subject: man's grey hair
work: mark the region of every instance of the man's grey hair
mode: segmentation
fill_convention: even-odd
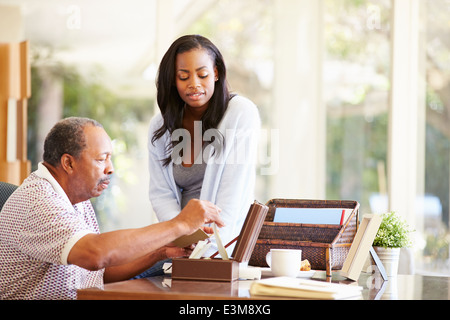
[[[69,154],[78,159],[81,153],[86,146],[84,131],[83,130],[85,126],[90,125],[103,128],[101,124],[95,120],[87,118],[77,117],[70,117],[61,120],[55,124],[46,137],[44,144],[44,149],[43,160],[55,167],[59,165],[61,157],[65,154]]]

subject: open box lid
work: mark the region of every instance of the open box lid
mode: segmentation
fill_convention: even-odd
[[[239,236],[235,247],[231,256],[235,261],[240,262],[248,262],[254,249],[257,240],[261,229],[266,217],[268,211],[268,207],[262,204],[255,200],[251,206],[245,220]]]
[[[213,258],[218,252],[208,259],[197,259],[175,258],[172,261],[173,270],[172,271],[172,279],[177,280],[193,280],[216,281],[233,281],[239,278],[239,263],[249,261],[256,244],[261,229],[268,211],[268,207],[256,201],[250,207],[239,236],[234,239],[224,247],[222,246],[223,249],[232,243],[237,242],[232,254],[231,259],[223,259]]]

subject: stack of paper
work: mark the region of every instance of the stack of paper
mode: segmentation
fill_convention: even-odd
[[[250,293],[253,295],[268,296],[313,299],[361,299],[362,297],[361,293],[362,287],[355,285],[340,284],[306,279],[301,279],[286,277],[277,277],[260,280],[253,283],[250,289]]]

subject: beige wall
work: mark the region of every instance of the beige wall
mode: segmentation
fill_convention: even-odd
[[[19,42],[24,40],[24,31],[23,20],[20,7],[12,6],[8,6],[0,5],[0,43],[5,42]]]

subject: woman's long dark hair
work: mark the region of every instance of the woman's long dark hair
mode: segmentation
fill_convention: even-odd
[[[213,60],[218,72],[218,79],[215,83],[214,93],[209,102],[208,108],[202,116],[202,133],[206,132],[206,130],[217,128],[227,108],[229,101],[232,97],[229,92],[226,77],[226,68],[224,60],[219,50],[211,41],[204,37],[199,35],[187,35],[179,38],[172,44],[162,59],[160,64],[156,82],[157,94],[157,102],[164,121],[162,125],[154,134],[152,138],[152,144],[164,135],[167,131],[171,134],[177,129],[182,128],[182,123],[185,103],[181,98],[178,93],[176,85],[176,72],[175,68],[177,55],[195,49],[205,49]],[[168,156],[163,162],[165,167],[171,162],[171,150],[180,142],[176,141],[171,141],[166,147],[166,153]]]

